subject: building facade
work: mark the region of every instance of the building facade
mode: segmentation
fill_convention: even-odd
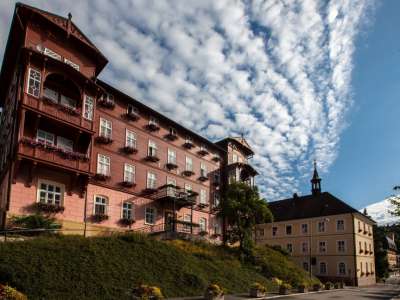
[[[216,217],[221,193],[230,180],[241,180],[254,185],[254,176],[258,174],[249,164],[248,159],[254,153],[243,138],[229,138],[213,143],[97,78],[107,63],[107,59],[71,20],[71,16],[65,18],[22,4],[17,3],[0,74],[1,79],[0,106],[4,109],[1,116],[0,175],[0,225],[4,229],[12,216],[42,212],[53,215],[61,222],[66,232],[92,234],[106,230],[132,230],[156,233],[170,232],[205,236],[219,241],[222,231],[222,222]]]
[[[255,239],[257,244],[266,244],[279,247],[287,251],[293,260],[312,275],[316,276],[325,282],[329,281],[334,282],[342,281],[347,284],[361,286],[375,284],[375,278],[373,229],[374,221],[360,213],[342,201],[327,192],[321,192],[321,180],[315,167],[312,182],[312,194],[300,197],[295,194],[292,198],[268,203],[274,218],[274,222],[259,225],[256,231]]]

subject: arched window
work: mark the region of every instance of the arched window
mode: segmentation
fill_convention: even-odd
[[[123,203],[122,212],[122,219],[129,220],[133,220],[134,218],[134,211],[133,204],[130,202],[125,202]]]
[[[341,275],[346,275],[346,264],[342,262],[341,261],[338,265],[338,274]]]
[[[69,108],[76,109],[81,98],[81,94],[79,89],[75,83],[71,80],[60,74],[53,73],[47,76],[44,83],[43,92],[43,97],[47,100],[53,103],[62,105]]]
[[[94,214],[97,215],[107,215],[108,202],[108,198],[104,196],[98,195],[95,196],[94,207]]]

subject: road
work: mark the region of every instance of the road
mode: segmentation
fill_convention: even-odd
[[[400,285],[377,285],[377,286],[365,288],[350,288],[342,290],[337,290],[330,292],[317,293],[311,294],[283,297],[282,300],[294,299],[299,300],[311,300],[340,299],[347,299],[356,300],[360,299],[367,300],[376,299],[380,300],[391,299],[396,296],[400,295]]]

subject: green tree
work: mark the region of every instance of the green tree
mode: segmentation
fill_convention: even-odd
[[[225,237],[228,242],[233,243],[239,242],[239,248],[243,254],[250,255],[253,247],[253,235],[256,224],[271,222],[273,218],[272,214],[268,207],[267,203],[264,199],[260,198],[257,187],[253,187],[241,182],[237,182],[229,185],[221,202],[219,216],[223,218],[227,226],[226,235]]]

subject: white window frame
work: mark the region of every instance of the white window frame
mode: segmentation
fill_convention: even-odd
[[[343,219],[340,219],[336,220],[336,230],[337,232],[341,232],[345,231],[345,220]],[[339,229],[339,223],[340,221],[343,222],[342,229]]]
[[[137,138],[136,133],[128,129],[126,129],[125,142],[125,146],[127,147],[131,147],[135,149],[137,148]]]
[[[93,214],[96,215],[96,206],[99,205],[104,206],[104,215],[107,215],[108,213],[109,198],[107,196],[103,195],[94,195],[93,210]],[[104,199],[105,201],[105,203],[99,202],[97,202],[97,198]]]
[[[101,174],[106,176],[110,176],[111,159],[110,156],[104,155],[99,153],[97,159],[97,174]]]
[[[188,193],[193,191],[192,188],[193,187],[189,184],[186,184],[185,182],[184,186],[185,192]]]
[[[168,148],[168,153],[167,162],[171,164],[175,164],[176,166],[177,160],[176,151],[172,150],[173,149]]]
[[[346,241],[344,240],[337,240],[337,253],[345,253],[347,248],[346,245]],[[340,242],[343,242],[343,250],[340,250],[340,245],[339,247]]]
[[[347,266],[345,262],[338,262],[337,267],[337,275],[340,276],[346,276],[347,274]],[[339,267],[342,265],[344,265],[344,273],[342,273],[340,272],[341,268]]]
[[[191,222],[191,214],[184,214],[183,219],[184,222]],[[191,226],[187,224],[184,224],[183,229],[185,232],[189,232],[191,228]]]
[[[37,98],[41,97],[40,96],[41,90],[41,72],[33,68],[29,68],[28,74],[27,85],[27,94],[28,94]],[[31,85],[33,88],[32,92],[30,92]]]
[[[44,48],[44,50],[43,54],[57,60],[61,61],[62,59],[61,55],[52,50],[48,48]]]
[[[125,163],[124,166],[124,182],[135,183],[135,175],[136,173],[135,166],[130,164]]]
[[[135,209],[134,208],[134,204],[130,201],[124,201],[122,205],[121,215],[121,219],[134,220],[134,213]],[[130,208],[125,206],[129,204],[130,204]],[[125,216],[128,216],[130,213],[130,218]]]
[[[64,204],[64,197],[65,185],[57,182],[43,179],[38,179],[37,190],[37,197],[36,202],[39,203],[43,203],[55,205],[59,206],[63,206]],[[41,192],[44,192],[45,194],[44,202],[41,202]],[[56,204],[56,195],[60,195],[60,199],[59,204]],[[41,187],[42,184],[47,185],[46,190],[42,190]],[[53,191],[49,191],[47,187],[49,186],[49,185],[54,187]],[[51,193],[53,196],[50,204],[48,197]],[[60,192],[56,192],[56,188],[59,188]]]
[[[42,144],[54,146],[55,144],[55,135],[52,133],[48,132],[44,130],[38,129],[36,135],[36,141],[39,142],[44,143]],[[39,137],[40,133],[41,133],[45,136],[43,137]]]
[[[200,232],[202,231],[207,232],[207,219],[204,217],[200,217],[199,220],[199,228]]]
[[[144,223],[147,225],[154,225],[156,224],[157,214],[157,209],[155,207],[151,206],[146,206],[145,209]],[[151,217],[151,222],[148,222],[148,218],[149,214]],[[152,212],[151,213],[147,210],[152,210]]]
[[[200,165],[200,175],[206,177],[208,176],[207,171],[207,165],[203,162],[201,162]]]
[[[153,156],[156,157],[157,155],[157,145],[153,140],[149,140],[148,143],[148,154],[149,156]]]
[[[147,173],[147,177],[146,184],[147,188],[151,189],[155,189],[157,186],[157,177],[156,173],[149,171]]]
[[[70,66],[78,71],[80,71],[80,66],[77,64],[66,58],[64,58],[64,63]]]
[[[207,204],[207,194],[206,190],[202,189],[200,191],[200,204]]]
[[[327,275],[328,273],[328,264],[324,261],[320,261],[319,263],[319,267],[318,271],[320,275]],[[321,272],[321,264],[324,264],[325,266],[325,272]]]
[[[318,221],[317,226],[317,230],[319,233],[323,233],[326,232],[326,222],[324,221]],[[320,226],[321,224],[324,226],[322,226],[323,230],[322,231]]]
[[[185,171],[189,171],[193,172],[193,159],[190,157],[186,156],[185,159]]]
[[[328,251],[328,246],[327,241],[318,241],[318,253],[322,254],[326,254]],[[321,251],[322,247],[321,249],[321,243],[324,243],[324,251]]]
[[[83,108],[83,117],[88,120],[92,121],[93,119],[94,100],[94,98],[90,96],[86,95],[85,96]]]
[[[57,148],[61,149],[65,151],[73,152],[73,150],[74,144],[72,140],[66,138],[61,136],[57,136]]]
[[[149,121],[150,122],[147,124],[152,125],[158,126],[158,119],[152,116],[150,116]]]
[[[112,121],[110,121],[104,118],[100,118],[100,131],[99,129],[100,136],[112,139]]]
[[[134,114],[138,115],[138,110],[134,105],[130,104],[128,104],[127,107],[127,114]]]

